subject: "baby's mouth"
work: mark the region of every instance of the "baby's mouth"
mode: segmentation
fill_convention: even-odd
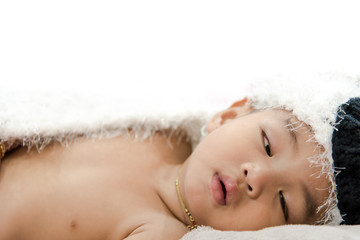
[[[225,206],[226,204],[226,195],[227,193],[225,185],[222,180],[221,180],[219,176],[218,177],[222,188],[224,200]]]
[[[214,195],[217,202],[221,205],[230,205],[235,200],[237,196],[239,191],[236,179],[232,177],[228,176],[224,174],[216,173],[214,176],[214,187],[215,195]]]
[[[213,197],[216,203],[223,206],[228,205],[229,205],[233,202],[236,197],[238,193],[238,188],[237,183],[235,178],[219,173],[215,173],[212,178],[211,180],[210,187],[212,194]]]

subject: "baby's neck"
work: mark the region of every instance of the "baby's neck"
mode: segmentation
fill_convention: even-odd
[[[176,191],[175,182],[178,176],[179,170],[185,161],[191,153],[191,146],[189,142],[187,142],[185,138],[182,138],[180,142],[177,137],[173,137],[167,140],[167,144],[170,148],[162,148],[164,155],[164,159],[162,159],[165,164],[160,168],[162,169],[158,172],[158,176],[157,193],[158,195],[172,215],[186,226],[190,224],[189,218],[187,217],[181,204]]]

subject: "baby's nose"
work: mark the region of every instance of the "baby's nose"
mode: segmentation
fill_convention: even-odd
[[[276,181],[276,174],[271,172],[271,171],[264,169],[259,166],[249,165],[245,165],[245,166],[242,170],[243,174],[245,177],[244,185],[245,183],[247,188],[246,190],[249,197],[255,199],[259,197],[263,192],[266,189],[274,185]]]

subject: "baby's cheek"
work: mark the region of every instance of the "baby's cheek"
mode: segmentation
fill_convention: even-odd
[[[214,147],[210,147],[207,145],[203,145],[205,146],[198,147],[192,154],[192,159],[191,159],[193,162],[200,163],[206,166],[207,165],[208,165],[211,163],[215,162],[220,159],[219,158],[218,155],[215,150]]]
[[[250,204],[245,205],[241,206],[241,210],[238,215],[236,219],[233,219],[234,224],[234,230],[258,230],[263,228],[272,226],[274,225],[273,218],[273,214],[271,213],[271,209],[267,208],[261,204],[257,204],[255,199],[255,201]]]

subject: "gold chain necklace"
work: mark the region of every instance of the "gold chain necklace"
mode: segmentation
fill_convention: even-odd
[[[175,185],[177,192],[178,197],[184,210],[186,214],[189,218],[189,219],[192,224],[193,225],[187,225],[187,227],[189,230],[190,231],[197,228],[198,226],[190,212],[185,205],[185,204],[181,196],[180,190],[179,187],[179,177],[182,166],[181,166],[178,172],[178,173],[177,177],[175,181]]]

